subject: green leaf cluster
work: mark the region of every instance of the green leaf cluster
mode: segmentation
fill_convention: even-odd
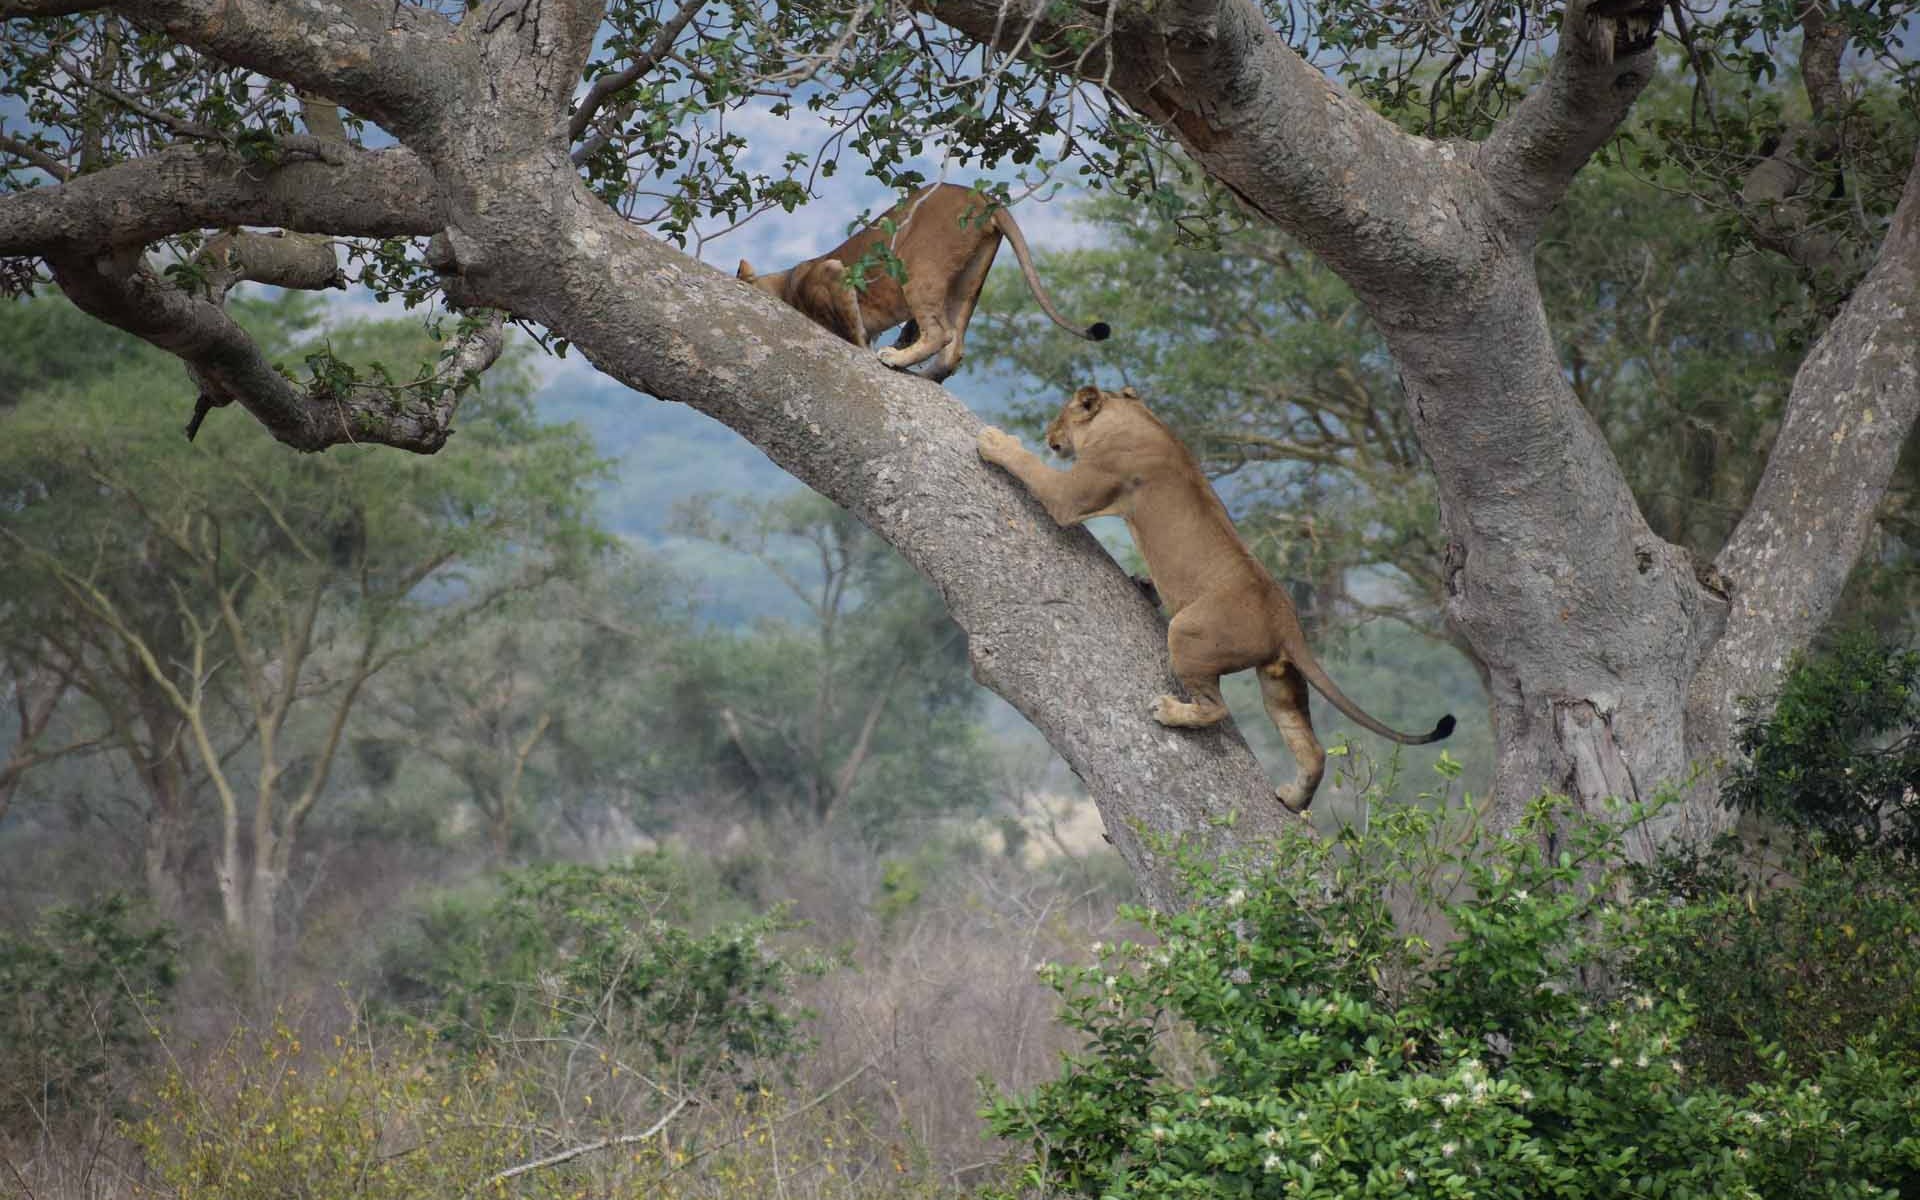
[[[1592,820],[1553,800],[1537,803],[1518,827],[1500,837],[1417,808],[1388,809],[1369,829],[1330,840],[1287,834],[1251,863],[1185,862],[1196,903],[1176,914],[1132,911],[1150,938],[1093,950],[1088,965],[1041,968],[1062,996],[1065,1022],[1087,1038],[1057,1080],[1022,1096],[994,1096],[986,1112],[994,1131],[1032,1147],[1027,1184],[1085,1196],[1466,1197],[1890,1197],[1920,1164],[1920,1070],[1862,1040],[1803,1073],[1778,1057],[1740,1091],[1700,1079],[1687,1063],[1698,1016],[1688,995],[1644,980],[1608,987],[1627,948],[1654,932],[1666,898],[1617,901],[1606,872],[1620,860],[1624,827],[1646,815],[1636,810]]]
[[[1733,808],[1822,834],[1829,850],[1846,855],[1876,849],[1920,861],[1920,652],[1890,644],[1862,632],[1839,636],[1826,651],[1802,658],[1787,672],[1771,709],[1749,709],[1737,725],[1736,744],[1743,758],[1730,771],[1722,787],[1722,800]]]
[[[790,992],[797,970],[776,953],[770,942],[789,925],[778,912],[695,933],[674,893],[662,885],[662,863],[641,859],[607,867],[560,865],[507,872],[494,892],[474,902],[451,897],[428,908],[418,919],[418,934],[387,950],[383,987],[401,1012],[426,1021],[452,1043],[479,1050],[490,1039],[590,1037],[598,1044],[621,1047],[623,1062],[691,1087],[710,1077],[745,1076],[762,1065],[790,1057],[804,1046]]]
[[[1912,1070],[1920,1058],[1920,890],[1915,864],[1882,853],[1836,854],[1819,838],[1744,844],[1730,838],[1708,848],[1674,850],[1640,874],[1635,890],[1668,902],[1645,909],[1642,937],[1622,963],[1625,977],[1635,984],[1666,994],[1685,994],[1696,1015],[1686,1059],[1701,1075],[1734,1089],[1765,1080],[1780,1062],[1809,1077],[1853,1055],[1861,1070]],[[1920,1186],[1920,1176],[1909,1176],[1907,1187]]]

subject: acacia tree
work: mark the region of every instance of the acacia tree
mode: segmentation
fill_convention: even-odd
[[[763,808],[778,805],[802,821],[823,824],[843,817],[876,834],[908,814],[965,812],[985,799],[983,750],[976,738],[977,693],[960,675],[962,640],[936,597],[889,549],[843,510],[806,492],[726,512],[706,496],[682,506],[676,523],[684,532],[749,555],[800,604],[802,621],[763,620],[750,635],[716,634],[690,646],[680,688],[684,722],[722,760],[738,764],[739,785]]]
[[[453,331],[448,366],[407,385],[320,365],[304,382],[279,374],[218,304],[232,279],[321,287],[340,281],[308,235],[353,240],[349,275],[380,293],[438,294],[458,310],[503,312],[577,348],[613,378],[714,415],[873,528],[934,582],[969,637],[976,675],[1030,716],[1091,787],[1118,847],[1156,900],[1175,886],[1140,832],[1205,833],[1237,811],[1228,839],[1265,835],[1280,818],[1263,775],[1232,732],[1169,733],[1146,715],[1166,679],[1161,623],[1086,535],[1057,532],[1020,490],[975,460],[976,421],[938,386],[891,372],[776,303],[679,253],[703,213],[733,219],[800,198],[813,165],[801,157],[779,179],[752,175],[729,119],[751,103],[831,115],[817,163],[859,149],[892,184],[912,181],[908,158],[934,136],[960,158],[1069,159],[1152,197],[1150,135],[1171,138],[1252,213],[1296,237],[1354,290],[1393,353],[1446,526],[1447,617],[1489,669],[1499,747],[1495,804],[1504,816],[1542,789],[1637,796],[1725,752],[1735,696],[1761,692],[1823,621],[1860,549],[1920,399],[1920,162],[1889,222],[1878,191],[1855,228],[1834,222],[1832,178],[1890,140],[1854,126],[1836,50],[1901,71],[1910,10],[1732,5],[1684,26],[1701,77],[1797,40],[1813,110],[1805,122],[1733,120],[1737,91],[1720,90],[1703,152],[1770,179],[1750,192],[1782,245],[1846,287],[1846,262],[1810,252],[1828,234],[1858,248],[1866,269],[1801,367],[1763,481],[1723,551],[1707,565],[1653,534],[1561,368],[1531,260],[1541,226],[1579,168],[1611,138],[1652,73],[1661,0],[1574,0],[1554,11],[1475,0],[1454,8],[1210,1],[918,0],[902,5],[620,0],[485,0],[451,10],[388,0],[0,0],[8,34],[0,72],[34,124],[7,137],[12,192],[0,198],[0,252],[19,286],[43,269],[80,306],[182,356],[209,406],[236,401],[288,444],[311,451],[352,439],[428,451],[443,443],[459,385],[491,357],[484,320]],[[1369,104],[1428,107],[1425,134],[1397,126]],[[204,241],[204,232],[245,226],[288,232]],[[1342,60],[1345,87],[1309,58]],[[1703,797],[1690,824],[1715,823]]]
[[[329,795],[332,772],[369,683],[396,662],[423,652],[467,622],[488,619],[510,597],[568,569],[600,541],[583,514],[597,462],[577,429],[541,427],[529,417],[524,377],[497,377],[498,392],[474,403],[462,444],[437,463],[357,450],[299,460],[242,425],[211,431],[187,456],[161,412],[141,407],[140,374],[124,371],[79,389],[42,388],[6,417],[0,460],[0,572],[9,583],[0,602],[0,639],[16,665],[65,680],[71,722],[126,758],[148,798],[146,866],[154,901],[169,914],[180,909],[195,801],[209,796],[213,813],[212,880],[227,934],[252,953],[259,980],[271,978],[286,893],[308,820]],[[414,330],[366,326],[335,329],[332,343],[356,360],[420,350]]]

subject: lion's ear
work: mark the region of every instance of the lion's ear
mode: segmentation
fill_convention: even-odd
[[[758,278],[747,260],[742,259],[739,263],[736,276],[739,280],[751,282]]]
[[[1090,415],[1098,411],[1105,396],[1097,386],[1085,386],[1076,391],[1073,398],[1073,403],[1081,407]]]
[[[1134,400],[1140,400],[1141,398],[1138,392],[1130,384],[1122,388],[1119,394],[1126,398]]]

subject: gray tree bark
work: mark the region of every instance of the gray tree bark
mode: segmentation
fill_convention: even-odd
[[[1573,0],[1550,73],[1484,144],[1436,142],[1402,133],[1291,53],[1249,0],[1175,0],[1097,8],[1101,41],[1056,65],[1105,82],[1128,105],[1167,128],[1252,210],[1294,234],[1350,282],[1382,329],[1402,371],[1417,431],[1438,479],[1450,543],[1449,616],[1491,677],[1499,758],[1494,806],[1504,820],[1542,790],[1640,799],[1725,751],[1728,696],[1764,685],[1822,621],[1854,559],[1920,396],[1913,368],[1916,174],[1879,264],[1802,371],[1769,476],[1709,587],[1687,555],[1648,530],[1605,443],[1563,379],[1530,264],[1537,229],[1582,164],[1611,134],[1654,68],[1644,33],[1660,16],[1658,0],[1604,17]],[[363,0],[113,0],[133,24],[344,105],[396,134],[405,149],[377,153],[313,144],[300,162],[224,174],[212,150],[172,151],[166,169],[222,183],[150,208],[127,201],[153,185],[155,159],[0,199],[0,254],[43,254],[100,316],[156,340],[153,299],[111,247],[206,225],[267,222],[296,233],[427,232],[451,302],[544,324],[616,380],[717,417],[899,548],[940,590],[969,639],[976,676],[1025,712],[1083,778],[1150,901],[1175,900],[1176,875],[1149,835],[1196,835],[1219,846],[1270,836],[1284,818],[1261,771],[1233,731],[1170,731],[1146,715],[1168,680],[1162,623],[1085,532],[1057,530],[1023,491],[976,460],[977,420],[937,385],[889,371],[770,299],[690,260],[620,218],[583,185],[571,154],[569,102],[604,10],[595,0],[489,0],[456,25],[431,13]],[[345,438],[358,398],[251,393],[259,367],[211,313],[189,308],[171,318],[206,335],[170,346],[203,375],[213,370],[282,439],[311,450]],[[926,12],[981,41],[1032,49],[1071,9],[1033,0],[923,0]],[[358,438],[429,450],[452,416],[450,404]],[[1641,844],[1719,825],[1708,799],[1699,796]],[[68,0],[0,0],[0,18],[44,11]]]

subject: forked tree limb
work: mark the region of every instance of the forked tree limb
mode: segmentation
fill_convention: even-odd
[[[1529,241],[1589,158],[1612,137],[1655,68],[1653,46],[1662,13],[1663,0],[1573,0],[1567,6],[1555,55],[1548,72],[1473,153],[1476,165]]]
[[[445,444],[459,398],[472,381],[498,358],[505,341],[498,315],[462,333],[436,377],[424,385],[334,387],[324,378],[302,387],[281,374],[250,337],[217,302],[168,283],[136,256],[47,256],[59,287],[84,311],[180,357],[201,387],[203,398],[196,410],[195,429],[205,409],[238,402],[279,440],[300,450],[313,451],[344,443],[384,445],[431,454]]]

